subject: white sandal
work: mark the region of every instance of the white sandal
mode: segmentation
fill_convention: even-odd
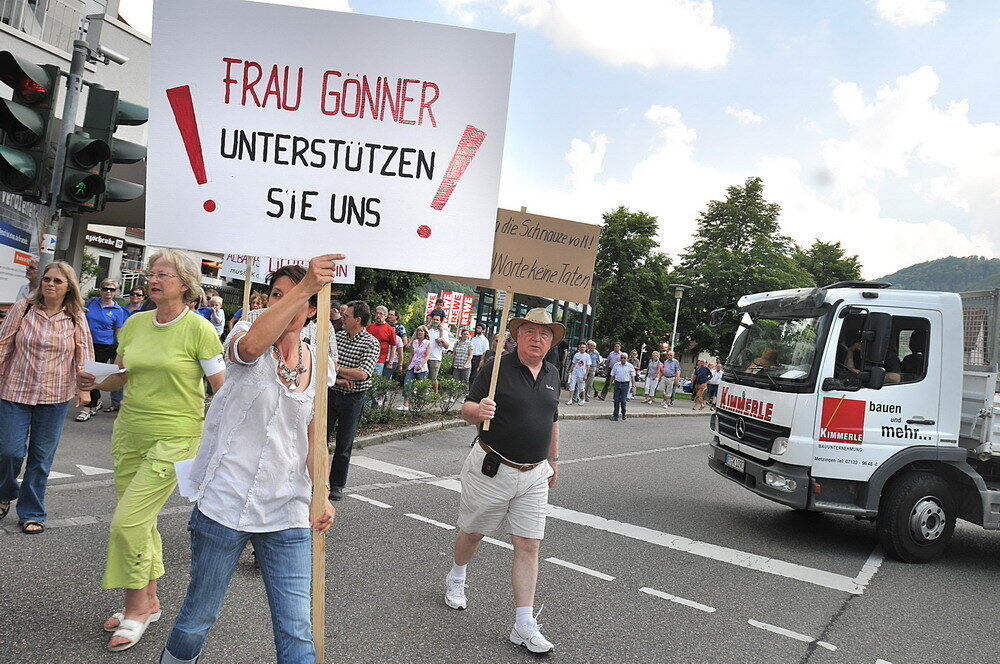
[[[124,608],[121,612],[117,612],[108,617],[118,620],[119,624],[120,625],[124,619]],[[157,611],[149,616],[149,623],[157,622],[161,617],[161,611]],[[113,632],[117,630],[119,626],[112,627],[102,626],[106,632]]]
[[[121,637],[129,640],[125,643],[113,646],[108,645],[107,649],[113,652],[117,652],[126,650],[138,643],[151,621],[153,614],[150,614],[143,623],[136,620],[126,619],[121,621],[118,628],[113,633],[112,638],[117,637]]]

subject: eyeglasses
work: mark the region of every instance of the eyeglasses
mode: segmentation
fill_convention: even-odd
[[[117,291],[117,287],[102,287],[101,290],[104,291],[112,292]]]
[[[143,297],[145,293],[141,292],[133,292],[129,294],[134,297]]]
[[[163,272],[157,272],[155,273],[151,273],[147,275],[149,279],[165,280],[177,276],[176,274],[167,273]]]
[[[49,283],[59,285],[66,283],[63,279],[45,276],[40,280],[44,283]]]

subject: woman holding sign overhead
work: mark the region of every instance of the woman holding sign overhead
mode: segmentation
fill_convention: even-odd
[[[83,302],[73,267],[63,262],[53,262],[46,267],[35,295],[14,304],[0,328],[0,472],[0,520],[8,514],[12,501],[16,500],[19,525],[25,534],[43,533],[45,520],[44,497],[48,476],[60,437],[66,413],[75,396],[78,406],[91,400],[89,393],[75,388],[75,376],[93,356],[90,333],[83,312]],[[18,484],[17,477],[26,457],[27,463],[23,480]]]
[[[161,664],[180,664],[196,661],[217,618],[238,560],[248,541],[254,546],[270,605],[278,663],[285,664],[317,661],[310,618],[311,542],[310,527],[324,533],[332,524],[335,508],[327,500],[324,515],[310,519],[311,480],[308,472],[311,450],[309,443],[315,388],[313,351],[301,334],[307,320],[316,314],[317,293],[333,280],[335,261],[344,257],[336,253],[311,259],[308,271],[298,265],[284,265],[270,276],[269,308],[251,313],[234,327],[226,345],[227,379],[208,410],[202,444],[191,470],[192,499],[196,501],[189,524],[191,539],[191,573],[187,594],[161,656]]]
[[[121,330],[115,363],[128,372],[112,374],[97,385],[93,374],[81,372],[76,380],[79,389],[125,390],[126,398],[113,428],[112,443],[117,504],[110,527],[108,553],[103,588],[125,588],[125,608],[104,622],[104,629],[115,632],[107,645],[110,651],[126,650],[138,642],[148,625],[161,617],[156,579],[164,574],[161,538],[156,527],[157,516],[177,483],[173,463],[192,458],[198,449],[204,417],[203,375],[217,392],[222,386],[225,366],[222,359],[222,346],[212,324],[189,309],[187,303],[201,299],[200,270],[191,257],[182,251],[164,249],[151,256],[148,276],[150,296],[157,309],[132,315]]]

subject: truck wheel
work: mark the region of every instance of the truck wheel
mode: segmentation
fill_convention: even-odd
[[[890,555],[907,563],[924,563],[941,555],[951,539],[955,525],[955,508],[951,489],[945,480],[933,474],[920,472],[911,472],[900,477],[886,488],[882,497],[876,523],[878,534],[883,548]]]

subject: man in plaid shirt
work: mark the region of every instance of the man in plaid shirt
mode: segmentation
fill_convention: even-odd
[[[454,346],[453,371],[453,378],[463,383],[468,387],[471,373],[473,353],[474,349],[470,337],[470,331],[464,327],[460,332],[460,339]]]
[[[337,501],[342,499],[357,427],[360,420],[366,393],[372,384],[371,377],[378,359],[380,350],[379,341],[365,329],[371,318],[369,305],[363,301],[352,301],[347,304],[343,316],[344,326],[336,335],[339,358],[336,383],[328,392],[328,439],[336,428],[336,440],[330,474],[330,500]]]

